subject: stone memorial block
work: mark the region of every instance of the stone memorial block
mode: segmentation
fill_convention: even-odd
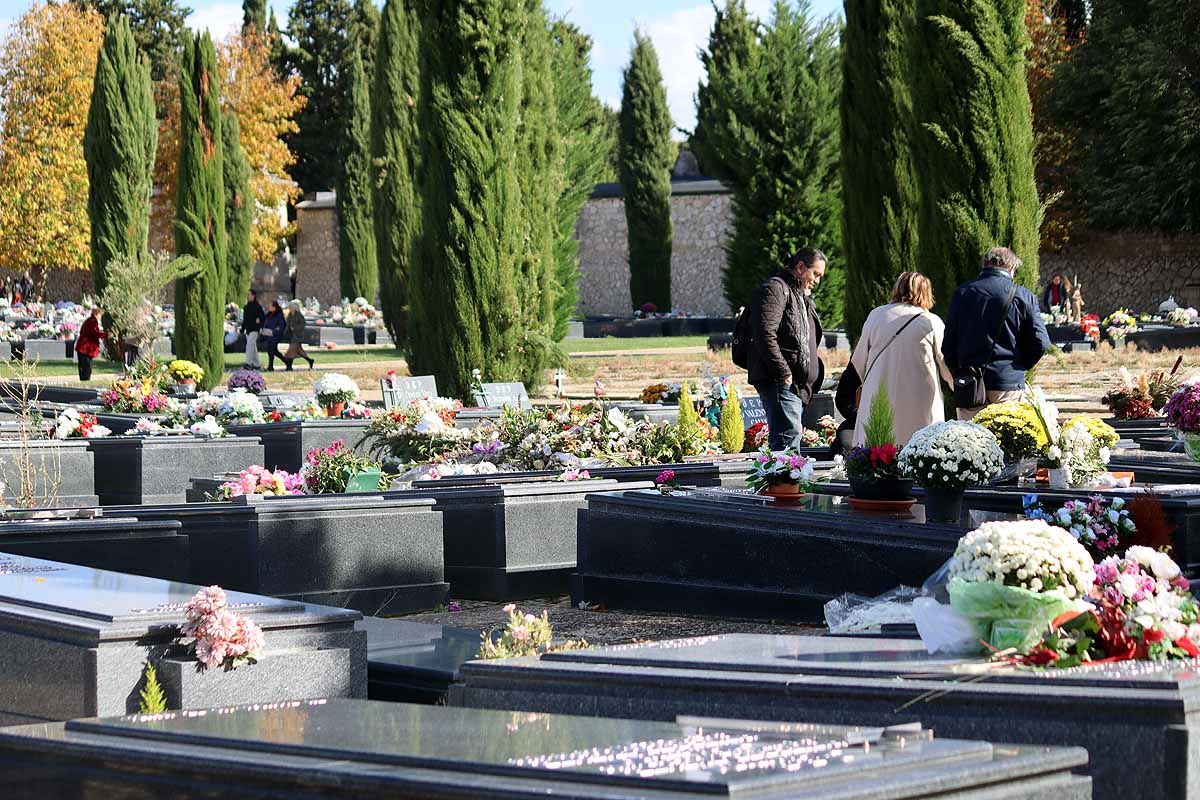
[[[524,410],[532,408],[528,393],[523,383],[517,382],[490,382],[481,384],[482,392],[477,391],[473,392],[474,400],[477,407],[486,408],[503,408],[510,407]]]
[[[94,479],[93,457],[86,440],[31,440],[24,443],[16,439],[0,439],[0,480],[5,484],[4,497],[10,504],[18,504],[20,488],[28,479],[33,487],[33,495],[37,506],[60,508],[97,505],[98,501]]]
[[[380,381],[385,410],[395,407],[405,407],[415,400],[437,397],[437,391],[436,380],[434,376],[424,376],[385,378]]]
[[[572,581],[572,603],[586,602],[615,608],[819,621],[825,602],[846,592],[873,597],[899,585],[919,585],[953,553],[963,527],[926,523],[922,506],[897,514],[857,512],[838,499],[813,494],[796,504],[776,505],[754,495],[712,491],[687,492],[666,496],[653,491],[626,491],[590,495],[579,531],[578,566]]]
[[[113,435],[119,436],[127,434],[135,430],[136,426],[140,420],[145,419],[161,423],[164,418],[160,415],[152,415],[125,413],[120,413],[97,411],[96,416],[100,424],[110,429]]]
[[[329,344],[337,346],[351,346],[355,344],[354,330],[350,327],[337,325],[309,323],[306,327],[303,336],[303,344],[315,347],[324,347]]]
[[[1113,451],[1109,465],[1109,471],[1133,472],[1137,484],[1172,485],[1188,484],[1200,485],[1200,464],[1181,452],[1166,452],[1137,449],[1119,449]]]
[[[336,419],[319,419],[287,422],[229,426],[228,431],[236,437],[256,437],[261,441],[264,452],[262,463],[269,469],[283,469],[289,472],[298,472],[303,465],[306,454],[312,449],[329,447],[340,439],[348,447],[355,448],[365,433],[368,420]],[[192,475],[204,474],[193,469]]]
[[[987,798],[995,800],[1085,800],[1091,796],[1090,779],[1070,773],[1087,762],[1087,753],[1077,748],[1022,747],[940,738],[916,725],[882,729],[790,723],[755,723],[688,717],[669,722],[606,720],[335,699],[313,700],[26,726],[0,732],[0,763],[20,768],[0,770],[0,788],[20,800],[58,794],[188,798],[225,796],[408,798],[435,800],[484,797],[601,799],[739,797],[788,800],[901,800]]]
[[[502,416],[502,409],[470,408],[464,408],[457,413],[455,421],[455,427],[463,429],[473,429],[483,424],[494,422]]]
[[[114,518],[93,516],[86,512],[80,514],[65,512],[12,512],[0,525],[0,552],[69,563],[76,565],[174,581],[188,581],[190,568],[190,544],[179,523],[172,520],[141,521],[132,517]]]
[[[445,601],[449,589],[444,576],[442,516],[433,512],[434,500],[416,495],[353,494],[235,499],[231,501],[107,508],[106,513],[136,515],[140,520],[176,519],[191,542],[191,581],[203,585],[218,584],[226,588],[355,609],[369,613],[399,614],[432,608]]]
[[[681,714],[884,727],[916,720],[948,737],[988,739],[1023,745],[1072,745],[1088,749],[1090,774],[1097,800],[1122,800],[1133,797],[1181,799],[1200,797],[1200,752],[1196,747],[1196,704],[1200,697],[1200,661],[1106,663],[1061,670],[1031,670],[965,657],[930,656],[919,639],[878,637],[835,637],[733,634],[551,654],[538,658],[469,662],[461,668],[462,683],[451,688],[452,705],[554,713],[568,709],[573,713],[666,720]]]
[[[218,669],[196,673],[196,663],[178,641],[178,626],[184,621],[183,608],[198,586],[0,553],[0,725],[136,712],[147,658],[160,663],[159,676],[171,707],[325,697],[364,697],[366,689],[366,634],[353,628],[360,615],[355,612],[233,592],[228,593],[229,606],[262,627],[267,647],[260,662],[228,672]]]
[[[444,532],[445,573],[455,597],[491,600],[510,600],[565,592],[576,563],[578,517],[590,494],[628,487],[611,480],[586,480],[573,482],[549,481],[418,488],[386,493],[388,497],[405,496],[428,497],[436,501],[435,509],[441,512]]]
[[[235,472],[263,462],[264,450],[258,439],[253,437],[204,438],[187,435],[105,437],[87,440],[94,457],[96,492],[102,505],[130,505],[180,503],[186,501],[191,477],[197,474]]]
[[[4,341],[0,343],[0,361],[5,362],[12,361],[13,355],[12,342]]]
[[[78,386],[46,384],[39,383],[31,386],[29,394],[41,403],[86,404],[94,404],[98,402],[99,394],[96,389]],[[23,391],[19,383],[5,380],[0,382],[0,397],[16,399],[20,397]]]
[[[70,360],[74,358],[74,340],[67,341],[59,340],[37,340],[29,339],[22,342],[13,342],[14,353],[19,346],[22,360],[31,361]]]
[[[410,622],[398,619],[385,619],[367,616],[357,626],[367,632],[369,689],[368,696],[373,700],[443,704],[451,684],[457,681],[461,664],[475,658],[481,646],[481,636],[479,630]]]

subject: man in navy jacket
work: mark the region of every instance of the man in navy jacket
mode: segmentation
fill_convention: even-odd
[[[1038,302],[1030,290],[1022,286],[1014,286],[1014,277],[1022,262],[1011,249],[998,247],[987,251],[979,277],[958,287],[952,297],[947,314],[943,348],[944,361],[953,372],[968,367],[981,367],[989,404],[1019,399],[1025,380],[1025,371],[1033,368],[1050,347],[1049,337],[1041,317]],[[959,420],[970,420],[983,407],[958,409]],[[1004,307],[1011,295],[1013,301]]]

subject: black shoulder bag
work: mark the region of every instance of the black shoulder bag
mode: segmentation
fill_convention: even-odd
[[[1015,297],[1017,287],[1014,281],[1006,301],[998,324],[992,338],[988,356],[983,365],[977,366],[960,366],[956,371],[954,377],[954,398],[956,407],[962,409],[980,408],[987,405],[987,392],[984,376],[984,367],[991,359],[995,352],[997,340],[1003,329],[1012,303]]]
[[[859,387],[856,391],[855,400],[855,411],[859,410],[861,405],[861,394],[871,370],[886,350],[903,332],[911,323],[923,315],[919,313],[911,316],[896,332],[878,352],[868,365]]]

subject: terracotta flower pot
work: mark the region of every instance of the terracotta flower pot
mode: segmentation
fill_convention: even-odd
[[[345,409],[346,403],[344,402],[338,402],[325,405],[325,413],[328,418],[340,418]]]
[[[797,502],[804,498],[805,493],[801,491],[799,483],[786,483],[773,486],[766,487],[758,491],[760,495],[773,498],[778,503],[790,503]]]

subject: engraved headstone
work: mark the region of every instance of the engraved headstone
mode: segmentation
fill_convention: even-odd
[[[474,400],[477,407],[486,408],[500,408],[511,407],[521,409],[528,409],[532,407],[526,387],[520,382],[481,383],[482,392],[478,391],[473,392]]]
[[[435,376],[425,376],[385,378],[380,381],[385,409],[408,406],[412,401],[427,398],[437,397],[437,389]]]
[[[740,400],[740,406],[745,428],[748,428],[755,424],[768,422],[764,405],[762,400],[757,396],[748,396]]]

